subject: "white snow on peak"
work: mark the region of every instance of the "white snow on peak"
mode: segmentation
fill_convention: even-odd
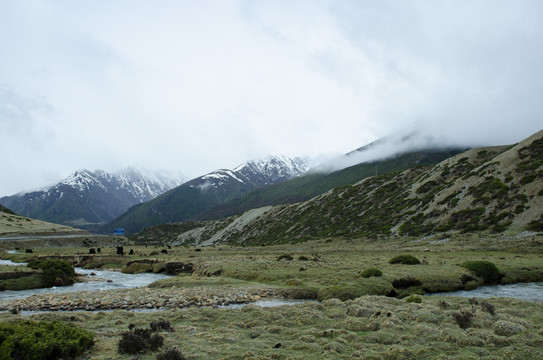
[[[85,169],[79,169],[67,177],[56,184],[32,192],[37,197],[43,199],[54,194],[59,194],[59,189],[67,186],[73,188],[82,196],[87,192],[93,190],[100,189],[105,192],[121,191],[129,194],[140,202],[147,201],[173,188],[182,184],[186,179],[179,175],[172,175],[166,172],[152,172],[147,170],[134,167],[130,167],[116,172],[109,172],[99,169],[92,171]],[[19,194],[23,196],[29,192]],[[63,192],[61,196],[65,196]]]
[[[291,158],[285,155],[279,154],[271,154],[263,158],[246,162],[240,165],[233,170],[235,172],[239,172],[249,168],[257,170],[263,174],[270,173],[274,171],[279,171],[285,173],[291,174],[291,176],[298,176],[308,171],[309,170],[308,161],[300,157]]]

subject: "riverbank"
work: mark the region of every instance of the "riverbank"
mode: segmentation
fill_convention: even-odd
[[[55,294],[40,294],[21,299],[0,301],[0,311],[75,311],[82,310],[86,311],[147,309],[172,309],[207,306],[212,307],[251,303],[262,299],[279,298],[292,298],[293,294],[284,289],[260,288],[256,287],[231,289],[218,287],[210,288],[196,288],[180,289],[175,287],[164,289],[153,289],[145,287],[143,288],[101,291],[89,291]]]

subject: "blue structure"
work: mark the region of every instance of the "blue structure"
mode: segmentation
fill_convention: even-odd
[[[116,229],[114,229],[114,234],[117,235],[123,235],[124,233],[124,229],[118,228]]]

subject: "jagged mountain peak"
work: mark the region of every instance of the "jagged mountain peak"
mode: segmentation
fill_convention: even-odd
[[[197,178],[190,181],[193,187],[203,187],[207,190],[211,186],[217,187],[223,185],[227,182],[232,180],[244,184],[253,184],[257,187],[269,185],[302,175],[308,171],[308,162],[304,159],[300,157],[293,158],[283,155],[269,155],[262,158],[245,162],[231,170],[229,169],[219,169]]]
[[[219,169],[191,180],[146,203],[133,207],[113,222],[107,225],[107,228],[121,227],[131,233],[139,231],[146,227],[166,222],[184,221],[224,203],[240,197],[256,189],[281,182],[301,175],[306,172],[308,168],[307,161],[301,158],[291,158],[280,155],[271,155],[260,159],[245,162],[233,169]]]
[[[2,201],[17,212],[38,219],[73,226],[86,226],[90,224],[110,221],[127,210],[130,206],[150,200],[163,193],[181,184],[185,180],[179,176],[173,176],[163,172],[156,173],[134,167],[129,167],[115,172],[109,172],[99,169],[93,171],[83,168],[75,171],[57,183],[32,192],[21,192],[14,196],[2,197]]]

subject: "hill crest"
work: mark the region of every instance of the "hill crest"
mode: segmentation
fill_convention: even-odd
[[[543,217],[540,210],[543,206],[543,130],[513,146],[500,146],[472,149],[445,160],[436,165],[424,168],[418,168],[367,178],[353,185],[341,186],[305,202],[250,211],[244,214],[217,221],[202,223],[199,227],[169,238],[172,243],[199,243],[203,244],[222,243],[249,244],[285,243],[332,237],[355,237],[389,235],[406,235],[421,236],[438,232],[457,231],[463,232],[480,231],[502,232],[506,230],[543,230]]]

